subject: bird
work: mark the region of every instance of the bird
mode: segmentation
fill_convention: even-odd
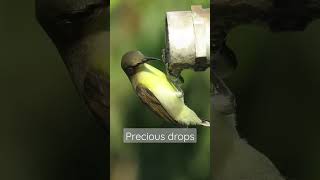
[[[106,1],[95,1],[90,3],[89,1],[66,1],[44,0],[36,0],[36,16],[39,23],[47,33],[56,47],[66,67],[77,90],[85,102],[93,117],[104,129],[107,134],[109,134],[110,128],[110,67],[110,50],[108,42],[110,38],[110,27],[108,26],[109,18],[107,15],[110,10],[109,6]]]
[[[200,119],[195,112],[188,107],[184,102],[184,94],[176,86],[163,72],[149,64],[146,62],[153,60],[161,60],[156,58],[144,56],[140,51],[129,51],[122,56],[121,65],[122,69],[128,77],[131,82],[133,88],[135,92],[142,102],[147,106],[155,113],[159,116],[168,121],[178,126],[183,127],[193,126],[198,125],[208,127],[210,127],[210,122],[205,120]]]

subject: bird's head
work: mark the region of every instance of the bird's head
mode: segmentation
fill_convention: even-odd
[[[138,66],[147,62],[151,60],[159,60],[161,59],[151,57],[147,57],[143,55],[140,51],[132,51],[128,52],[122,56],[121,66],[122,68],[129,77],[135,73]]]

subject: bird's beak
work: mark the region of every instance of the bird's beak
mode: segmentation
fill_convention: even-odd
[[[145,57],[143,63],[147,62],[151,60],[157,60],[161,61],[162,60],[157,58],[151,57]]]

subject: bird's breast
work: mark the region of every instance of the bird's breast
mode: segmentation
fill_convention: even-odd
[[[184,105],[183,98],[182,98],[178,96],[178,92],[174,85],[168,80],[164,73],[163,73],[157,69],[152,67],[153,68],[147,68],[142,70],[140,69],[131,79],[132,84],[134,89],[139,85],[144,87],[150,90],[156,98],[160,101],[163,106],[172,116],[173,117],[179,112],[183,109]]]

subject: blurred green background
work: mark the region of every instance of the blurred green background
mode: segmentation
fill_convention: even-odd
[[[35,20],[34,1],[17,1],[1,0],[0,5],[0,57],[1,61],[0,76],[1,85],[0,96],[0,179],[9,180],[55,180],[59,179],[80,180],[107,179],[108,147],[105,143],[107,137],[104,132],[91,117],[84,103],[77,93],[62,61],[51,41]],[[237,98],[238,110],[237,124],[241,135],[252,145],[270,158],[285,176],[298,180],[320,180],[320,133],[319,128],[320,70],[320,35],[320,21],[315,21],[303,32],[272,33],[268,30],[253,26],[244,26],[234,29],[229,36],[228,43],[238,56],[239,66],[235,73],[227,82]],[[122,127],[134,127],[138,126],[153,127],[167,126],[142,105],[133,92],[128,80],[120,69],[119,62],[122,54],[129,50],[138,49],[148,55],[160,57],[160,50],[163,46],[164,32],[163,23],[165,10],[189,10],[191,1],[136,1],[137,5],[130,1],[115,1],[111,0],[112,25],[115,29],[111,36],[112,46],[111,62],[113,75],[111,90],[116,96],[112,97],[112,137],[112,177],[124,177],[120,180],[133,179],[207,179],[209,158],[207,150],[209,139],[206,131],[201,130],[201,142],[197,146],[181,145],[123,145],[121,137]],[[204,117],[207,113],[206,105],[199,100],[207,87],[206,82],[197,80],[208,76],[204,73],[185,72],[186,83],[184,87],[187,103]],[[133,114],[142,110],[143,116]],[[204,86],[196,89],[192,86]]]
[[[237,125],[241,136],[257,149],[267,155],[275,164],[279,169],[283,175],[287,177],[291,180],[316,180],[320,179],[320,133],[319,129],[320,123],[319,109],[320,91],[320,38],[319,34],[320,30],[320,21],[314,21],[304,32],[291,32],[273,33],[266,29],[254,26],[242,26],[235,29],[229,34],[228,40],[228,44],[235,52],[239,61],[239,66],[236,71],[230,78],[227,83],[235,94],[237,99],[238,111]]]
[[[164,47],[165,31],[165,13],[168,11],[189,11],[192,4],[201,4],[205,7],[209,7],[209,1],[191,1],[187,0],[181,1],[166,1],[158,0],[154,1],[144,0],[131,0],[121,1],[111,0],[111,64],[111,154],[111,179],[114,180],[185,180],[204,180],[209,179],[210,161],[210,129],[198,127],[198,144],[124,144],[122,140],[122,132],[123,128],[132,128],[147,127],[151,128],[166,127],[175,127],[161,119],[147,108],[137,97],[126,74],[122,70],[120,64],[122,55],[131,50],[139,50],[148,56],[161,57],[161,51]],[[196,73],[188,69],[183,75],[185,82],[184,87],[186,104],[190,106],[201,118],[208,119],[210,106],[209,95],[209,72]],[[164,71],[164,65],[158,61],[151,64]]]
[[[52,42],[36,21],[35,14],[34,1],[17,1],[1,0],[0,5],[0,58],[1,62],[0,79],[1,84],[0,93],[0,180],[81,180],[108,179],[108,156],[107,151],[109,145],[105,143],[107,137],[104,131],[92,117],[82,99],[78,94],[69,76],[64,64]]]

